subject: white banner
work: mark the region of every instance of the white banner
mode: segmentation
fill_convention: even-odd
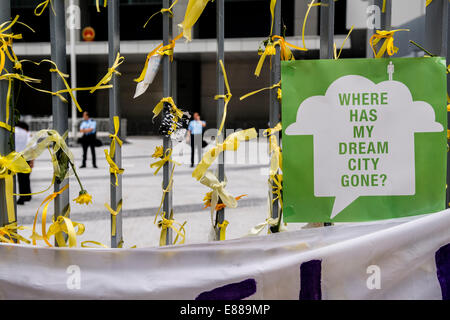
[[[20,245],[0,244],[0,298],[7,299],[348,299],[450,299],[450,209],[438,213],[417,217],[369,223],[348,224],[225,241],[202,244],[140,249],[91,249],[45,248]]]

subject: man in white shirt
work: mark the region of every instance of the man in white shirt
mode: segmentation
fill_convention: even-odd
[[[95,146],[96,138],[96,121],[89,117],[89,114],[86,110],[83,114],[83,120],[80,125],[80,132],[84,134],[81,138],[81,142],[83,150],[83,160],[82,164],[80,168],[86,168],[87,150],[90,146],[91,151],[93,167],[97,169],[96,162]]]
[[[23,151],[31,138],[31,134],[29,131],[29,126],[25,123],[20,121],[16,123],[15,130],[15,151],[19,152]],[[22,196],[20,196],[17,202],[18,205],[23,205],[27,201],[31,201],[31,195],[28,195],[31,193],[30,178],[30,173],[19,173],[17,174],[19,189],[19,194],[25,194]],[[29,161],[30,168],[33,168],[33,161]]]
[[[200,115],[197,111],[193,115],[193,120],[189,122],[188,129],[188,139],[190,139],[191,147],[191,167],[195,166],[194,165],[194,161],[195,149],[197,149],[198,155],[198,162],[200,162],[202,154],[203,131],[205,126],[206,126],[206,122],[201,120]]]

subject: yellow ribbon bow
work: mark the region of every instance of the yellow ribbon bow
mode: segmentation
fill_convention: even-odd
[[[145,28],[149,21],[155,16],[160,13],[163,14],[165,12],[169,12],[167,13],[171,16],[169,17],[173,17],[173,14],[172,9],[178,1],[179,0],[175,0],[169,8],[163,8],[159,11],[155,12],[146,22],[143,27],[144,28]]]
[[[112,209],[108,203],[105,203],[104,205],[110,213],[112,216],[111,231],[111,235],[114,236],[116,235],[116,217],[120,212],[122,209],[122,202],[123,204],[122,198],[117,205],[117,209],[115,210]]]
[[[377,30],[375,34],[373,34],[369,40],[369,43],[373,51],[375,58],[381,58],[386,51],[389,56],[391,56],[398,52],[398,48],[394,46],[394,36],[395,32],[402,31],[410,31],[407,29],[398,29],[389,31],[383,30]],[[385,41],[377,53],[374,47],[378,44],[378,42],[383,39]]]
[[[229,224],[230,223],[226,220],[224,220],[223,223],[219,223],[218,225],[219,231],[220,229],[219,236],[219,240],[221,241],[225,240],[226,236],[226,229]]]
[[[269,128],[263,131],[263,135],[266,136],[268,136],[273,135],[273,134],[282,130],[282,126],[280,121],[274,128]]]
[[[186,225],[186,221],[182,224],[181,224],[177,222],[173,219],[166,219],[165,217],[165,213],[164,213],[161,220],[158,223],[158,227],[162,228],[161,229],[160,240],[160,246],[163,246],[167,244],[166,240],[167,238],[167,231],[170,227],[177,234],[173,242],[173,244],[177,244],[178,243],[178,239],[180,239],[179,244],[183,244],[185,241],[185,235],[186,231],[184,227]],[[179,225],[178,229],[174,224]]]
[[[4,179],[5,183],[6,203],[7,214],[9,223],[15,222],[15,213],[13,195],[13,175],[19,173],[31,173],[31,168],[21,154],[13,151],[6,156],[0,156],[0,179]]]
[[[153,110],[153,114],[154,114],[152,119],[153,119],[159,115],[162,111],[164,106],[164,103],[169,103],[171,106],[173,111],[176,116],[176,117],[180,118],[183,116],[183,112],[179,109],[176,106],[174,102],[172,97],[164,97],[166,98],[162,98],[154,108]]]
[[[126,59],[118,52],[115,60],[113,64],[109,69],[108,67],[108,71],[106,74],[90,91],[90,93],[92,93],[99,89],[102,85],[106,85],[107,84],[111,81],[113,74],[121,75],[121,73],[116,70],[124,61]]]
[[[34,12],[35,15],[38,16],[42,15],[42,14],[50,2],[50,4],[51,8],[54,14],[55,15],[56,15],[55,11],[53,7],[53,4],[51,0],[45,0],[36,6]],[[39,12],[38,9],[41,8],[41,9]]]
[[[192,40],[191,30],[201,15],[205,8],[207,4],[210,0],[189,0],[189,2],[186,9],[185,14],[184,20],[178,25],[183,31],[184,36],[188,41]]]
[[[122,141],[118,136],[118,134],[120,126],[120,120],[118,116],[114,116],[113,118],[114,126],[114,134],[110,134],[109,136],[112,140],[111,141],[110,148],[110,152],[109,154],[111,158],[115,158],[116,141],[121,147],[123,143]]]
[[[220,136],[224,125],[227,113],[227,106],[229,102],[231,99],[232,95],[230,91],[230,87],[228,81],[227,76],[224,65],[222,60],[219,60],[220,65],[224,76],[224,80],[227,91],[228,92],[224,95],[217,95],[213,98],[217,101],[220,98],[224,99],[225,104],[224,105],[223,115],[222,118],[220,126],[218,130],[218,134],[216,135]]]
[[[275,88],[279,88],[277,89],[280,90],[281,84],[281,79],[280,82],[277,83],[269,87],[267,87],[253,91],[242,96],[240,98],[241,101],[247,98],[248,97],[258,93],[265,90],[270,90]],[[281,98],[279,97],[278,97],[279,99]]]
[[[222,151],[236,151],[239,146],[241,141],[245,141],[253,139],[257,137],[257,133],[255,128],[251,128],[233,133],[226,138],[223,143],[220,143],[215,146],[207,151],[202,158],[200,162],[194,170],[192,175],[196,180],[200,180],[210,166]]]
[[[166,149],[164,156],[161,160],[155,162],[150,165],[150,169],[151,168],[157,167],[156,172],[155,170],[154,174],[155,176],[158,172],[167,161],[171,162],[174,164],[179,165],[181,164],[177,162],[172,159],[171,160],[172,150],[171,148],[168,149]]]
[[[68,239],[69,247],[77,247],[77,239],[76,241],[77,235],[83,234],[85,230],[85,226],[83,224],[75,222],[65,216],[58,216],[56,221],[53,221],[49,228],[47,233],[47,237],[49,238],[54,235],[57,243],[59,247],[67,247],[66,241],[64,237],[64,233],[68,234]],[[77,228],[77,231],[74,229]]]
[[[237,202],[235,198],[225,190],[226,181],[220,182],[216,176],[209,170],[200,178],[200,183],[212,189],[211,198],[211,221],[214,225],[213,218],[213,214],[217,204],[218,204],[219,199],[228,207],[233,208],[237,208]]]
[[[290,47],[297,50],[303,51],[307,51],[307,49],[305,48],[299,47],[287,42],[284,37],[277,35],[273,35],[272,38],[273,44],[274,46],[279,45],[280,47],[280,56],[283,61],[295,60],[293,55],[290,49],[288,48]]]
[[[99,0],[96,0],[96,6],[97,12],[100,12]],[[107,0],[104,0],[103,7],[105,7],[106,9],[107,5]]]
[[[268,218],[263,222],[258,224],[251,229],[248,234],[250,236],[254,236],[258,235],[267,225],[269,227],[268,229],[268,233],[270,233],[270,227],[275,227],[276,226],[279,224],[279,220],[280,218],[275,219],[273,218]],[[278,231],[287,231],[287,228],[282,224],[280,226],[280,230]]]
[[[261,55],[256,68],[254,74],[256,77],[259,77],[261,70],[265,60],[266,56],[271,56],[276,55],[276,50],[273,44],[274,43],[269,42],[265,47],[265,49]]]
[[[109,154],[107,149],[104,149],[105,157],[110,167],[110,173],[114,174],[115,178],[115,185],[118,186],[118,174],[123,174],[124,170],[123,168],[119,168],[115,162],[112,159]]]
[[[36,245],[36,240],[44,240],[47,245],[51,247],[53,247],[52,246],[49,241],[46,230],[46,220],[48,207],[51,202],[52,201],[59,195],[63,193],[64,191],[68,189],[69,185],[70,184],[66,184],[62,189],[58,191],[51,194],[44,199],[38,208],[37,212],[36,212],[33,224],[32,232],[32,236],[31,237],[33,245]],[[42,236],[39,236],[36,232],[36,227],[37,219],[40,209],[43,205],[44,207],[42,213]]]

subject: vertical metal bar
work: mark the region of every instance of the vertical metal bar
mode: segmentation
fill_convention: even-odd
[[[8,224],[7,208],[6,203],[6,197],[5,180],[1,178],[0,183],[0,227]],[[8,90],[8,80],[0,80],[0,121],[5,122],[6,118],[7,92]],[[3,128],[0,128],[0,155],[5,156],[13,150],[12,146],[10,142],[11,132]],[[5,1],[0,1],[0,23],[1,23],[11,20],[11,11],[10,0]],[[13,71],[12,64],[6,57],[4,68],[11,72]],[[9,124],[13,123],[12,103],[13,99],[11,99],[10,104],[9,117],[10,121]],[[17,220],[17,216],[16,214],[15,220]]]
[[[224,63],[224,28],[225,30],[224,21],[224,0],[217,0],[216,7],[217,52],[216,63],[216,68],[217,78],[216,76],[217,94],[221,95],[225,94],[225,90],[224,75],[219,62],[220,59]],[[224,152],[219,154],[218,161],[218,177],[219,181],[224,181],[225,175],[225,168],[224,164],[225,156]],[[216,212],[216,240],[220,240],[220,229],[217,225],[223,223],[225,216],[225,210],[223,209]],[[224,110],[224,99],[217,99],[217,126],[220,125]],[[226,131],[225,124],[217,143],[222,143],[225,137],[224,136]]]
[[[335,7],[334,0],[325,0],[320,2],[323,4],[320,7],[320,59],[333,59],[334,45],[334,23]],[[324,222],[324,226],[331,226],[331,222]]]
[[[275,127],[277,123],[281,121],[281,105],[278,99],[277,94],[277,90],[270,90],[270,112],[269,119],[270,127]],[[281,78],[281,62],[280,47],[276,45],[276,55],[271,60],[270,85],[280,82]],[[281,0],[277,0],[275,5],[274,12],[274,17],[272,35],[281,35]],[[279,215],[279,205],[278,201],[275,201],[271,204],[272,208],[272,218],[277,219]],[[269,228],[271,232],[278,232],[278,226],[273,226]],[[272,189],[268,191],[271,193]]]
[[[54,1],[53,4],[55,15],[51,9],[49,13],[50,19],[51,59],[62,73],[66,73],[67,66],[66,63],[66,38],[64,1]],[[57,96],[52,96],[52,104],[53,128],[61,135],[65,134],[68,130],[68,110],[69,106],[67,103],[63,103]],[[56,217],[64,214],[69,207],[69,188],[57,197],[54,202],[54,216]],[[51,76],[52,84],[52,91],[55,92],[65,88],[63,82],[55,72],[52,72]],[[54,191],[57,192],[67,184],[69,184],[69,180],[65,179],[61,184],[55,183],[54,187]],[[55,240],[55,246],[57,246],[56,239]]]
[[[334,19],[335,7],[334,0],[325,0],[320,2],[323,4],[320,7],[320,59],[333,59],[334,35]]]
[[[108,58],[109,66],[113,65],[117,55],[120,51],[120,21],[119,12],[120,0],[112,0],[108,5],[108,48],[109,56]],[[113,86],[109,91],[109,121],[110,133],[114,134],[115,130],[114,125],[114,116],[118,116],[120,120],[121,112],[119,95],[120,91],[119,77],[113,74],[111,82]],[[118,186],[115,185],[116,179],[115,174],[110,174],[110,205],[113,210],[117,210],[118,205],[122,198],[122,175],[118,174]],[[111,215],[111,231],[113,226],[113,219],[115,219],[115,233],[111,232],[111,246],[113,248],[117,248],[123,239],[122,232],[122,213],[120,213],[115,216]],[[120,169],[122,165],[121,146],[116,143],[114,161]],[[120,137],[122,128],[119,128],[118,136]]]
[[[392,0],[386,0],[384,4],[385,5],[384,12],[381,12],[381,29],[384,30],[391,30],[392,26],[391,27],[392,7]],[[380,0],[381,3],[379,4],[381,9],[383,9],[383,0]]]
[[[163,97],[170,97],[172,84],[171,75],[172,68],[170,58],[168,55],[163,55],[162,61],[163,69]],[[170,20],[170,16],[168,12],[163,12],[163,44],[164,46],[169,44],[172,33],[172,24]],[[165,196],[163,206],[163,210],[165,213],[167,218],[171,219],[172,209],[173,209],[172,202],[172,191],[169,191]],[[169,161],[163,165],[163,188],[166,189],[169,183],[173,164]],[[172,143],[170,137],[163,137],[163,145],[164,153],[168,149],[172,148]],[[172,228],[167,228],[166,243],[168,245],[172,244]],[[163,8],[169,8],[172,3],[172,0],[163,0]]]
[[[449,12],[450,8],[449,1],[445,0],[434,0],[426,7],[425,30],[426,48],[433,54],[438,56],[447,57],[447,64],[450,58],[448,49],[449,29]],[[449,208],[450,194],[449,188],[450,184],[450,157],[447,152],[447,174],[446,207]],[[448,80],[448,74],[447,76],[447,89],[450,93],[450,84]],[[447,112],[447,118],[449,124],[450,122],[450,116]]]

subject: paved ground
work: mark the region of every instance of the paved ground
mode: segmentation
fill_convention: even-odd
[[[123,232],[125,247],[136,245],[140,247],[158,245],[160,232],[153,220],[161,199],[162,170],[155,176],[149,166],[154,160],[150,158],[156,146],[161,144],[160,137],[128,137],[128,143],[123,145],[123,167],[125,171],[123,177]],[[243,194],[249,195],[239,201],[239,208],[226,210],[226,218],[230,223],[227,230],[227,239],[242,237],[256,224],[264,221],[267,215],[267,180],[268,168],[267,145],[262,141],[254,141],[241,144],[239,153],[227,152],[226,174],[228,181],[227,190],[235,196]],[[202,201],[204,194],[210,190],[195,180],[191,175],[193,168],[189,167],[190,148],[187,144],[182,143],[174,147],[174,159],[183,163],[175,169],[173,195],[174,213],[177,221],[182,222],[187,221],[187,232],[186,243],[203,242],[207,241],[210,228],[210,217],[208,209],[203,209]],[[93,196],[93,204],[88,206],[71,203],[71,216],[74,221],[85,223],[86,233],[79,237],[79,241],[94,240],[110,245],[110,217],[103,203],[109,202],[109,167],[104,156],[103,149],[108,147],[96,147],[98,169],[94,169],[88,156],[88,169],[78,169],[81,179],[89,193]],[[35,166],[31,176],[32,190],[35,192],[47,188],[51,181],[52,169],[49,157],[45,154],[35,161]],[[24,206],[18,206],[18,216],[19,224],[30,226],[39,205],[49,192],[36,196]],[[78,195],[79,188],[74,177],[70,177],[70,187],[71,200]],[[78,166],[80,165],[82,152],[80,147],[73,147],[72,151]],[[302,224],[289,224],[289,230],[298,229]],[[50,206],[50,213],[54,209]]]

